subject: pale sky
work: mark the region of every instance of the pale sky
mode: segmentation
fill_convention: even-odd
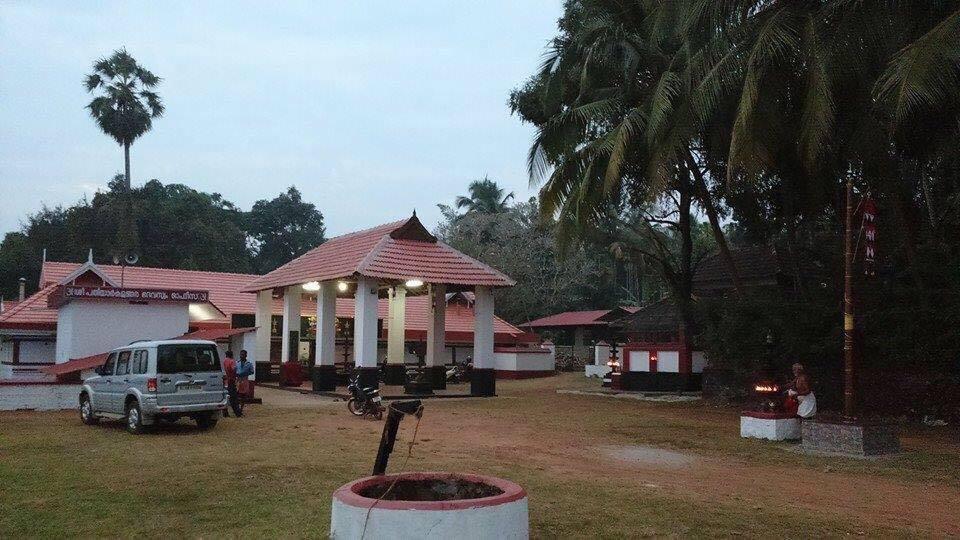
[[[123,46],[144,66],[165,79],[159,89],[168,112],[130,149],[134,186],[153,178],[221,194],[244,209],[295,184],[324,214],[328,237],[408,216],[414,208],[431,229],[440,217],[436,203],[451,203],[472,179],[488,175],[523,200],[530,195],[525,158],[534,132],[508,113],[508,93],[536,70],[547,41],[555,35],[562,0],[505,0],[476,2],[433,0],[339,2],[16,2],[0,1],[0,235],[19,228],[26,215],[46,205],[71,204],[101,188],[123,168],[122,149],[99,130],[84,108],[91,98],[81,84],[93,61]]]

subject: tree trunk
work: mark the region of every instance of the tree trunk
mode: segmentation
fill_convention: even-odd
[[[129,147],[129,143],[124,142],[124,147],[125,169],[125,187],[126,191],[130,191],[131,187],[130,159]]]
[[[679,189],[678,220],[678,226],[681,237],[681,246],[679,276],[679,296],[677,304],[682,320],[682,333],[687,338],[693,335],[692,292],[692,280],[693,276],[692,259],[693,244],[691,228],[691,196],[690,171],[685,171],[686,167],[680,167],[678,178]]]
[[[731,276],[735,292],[739,296],[742,290],[738,271],[731,254],[722,229],[719,223],[718,214],[712,200],[703,175],[696,162],[688,150],[686,158],[689,167],[694,176],[699,197],[707,216],[721,255]]]

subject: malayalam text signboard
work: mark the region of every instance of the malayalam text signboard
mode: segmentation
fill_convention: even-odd
[[[111,300],[133,302],[163,302],[186,303],[209,303],[209,291],[199,290],[166,289],[154,288],[133,288],[99,287],[64,285],[50,297],[49,305],[60,305],[72,300]]]

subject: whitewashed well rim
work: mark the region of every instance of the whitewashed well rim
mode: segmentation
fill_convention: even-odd
[[[344,485],[334,492],[333,499],[349,506],[367,508],[374,507],[378,510],[410,510],[445,511],[497,506],[524,499],[527,495],[524,489],[516,483],[496,477],[465,473],[437,472],[405,472],[388,475],[372,476],[358,479]],[[417,481],[432,480],[462,480],[495,486],[504,492],[490,497],[441,501],[378,500],[360,495],[360,491],[375,485],[388,484],[396,479]]]

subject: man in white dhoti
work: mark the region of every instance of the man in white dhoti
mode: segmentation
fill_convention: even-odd
[[[802,418],[811,418],[815,416],[817,411],[816,399],[811,387],[809,378],[805,372],[803,365],[799,363],[795,363],[792,367],[794,378],[792,382],[788,385],[788,395],[796,399],[798,403],[797,415]]]

